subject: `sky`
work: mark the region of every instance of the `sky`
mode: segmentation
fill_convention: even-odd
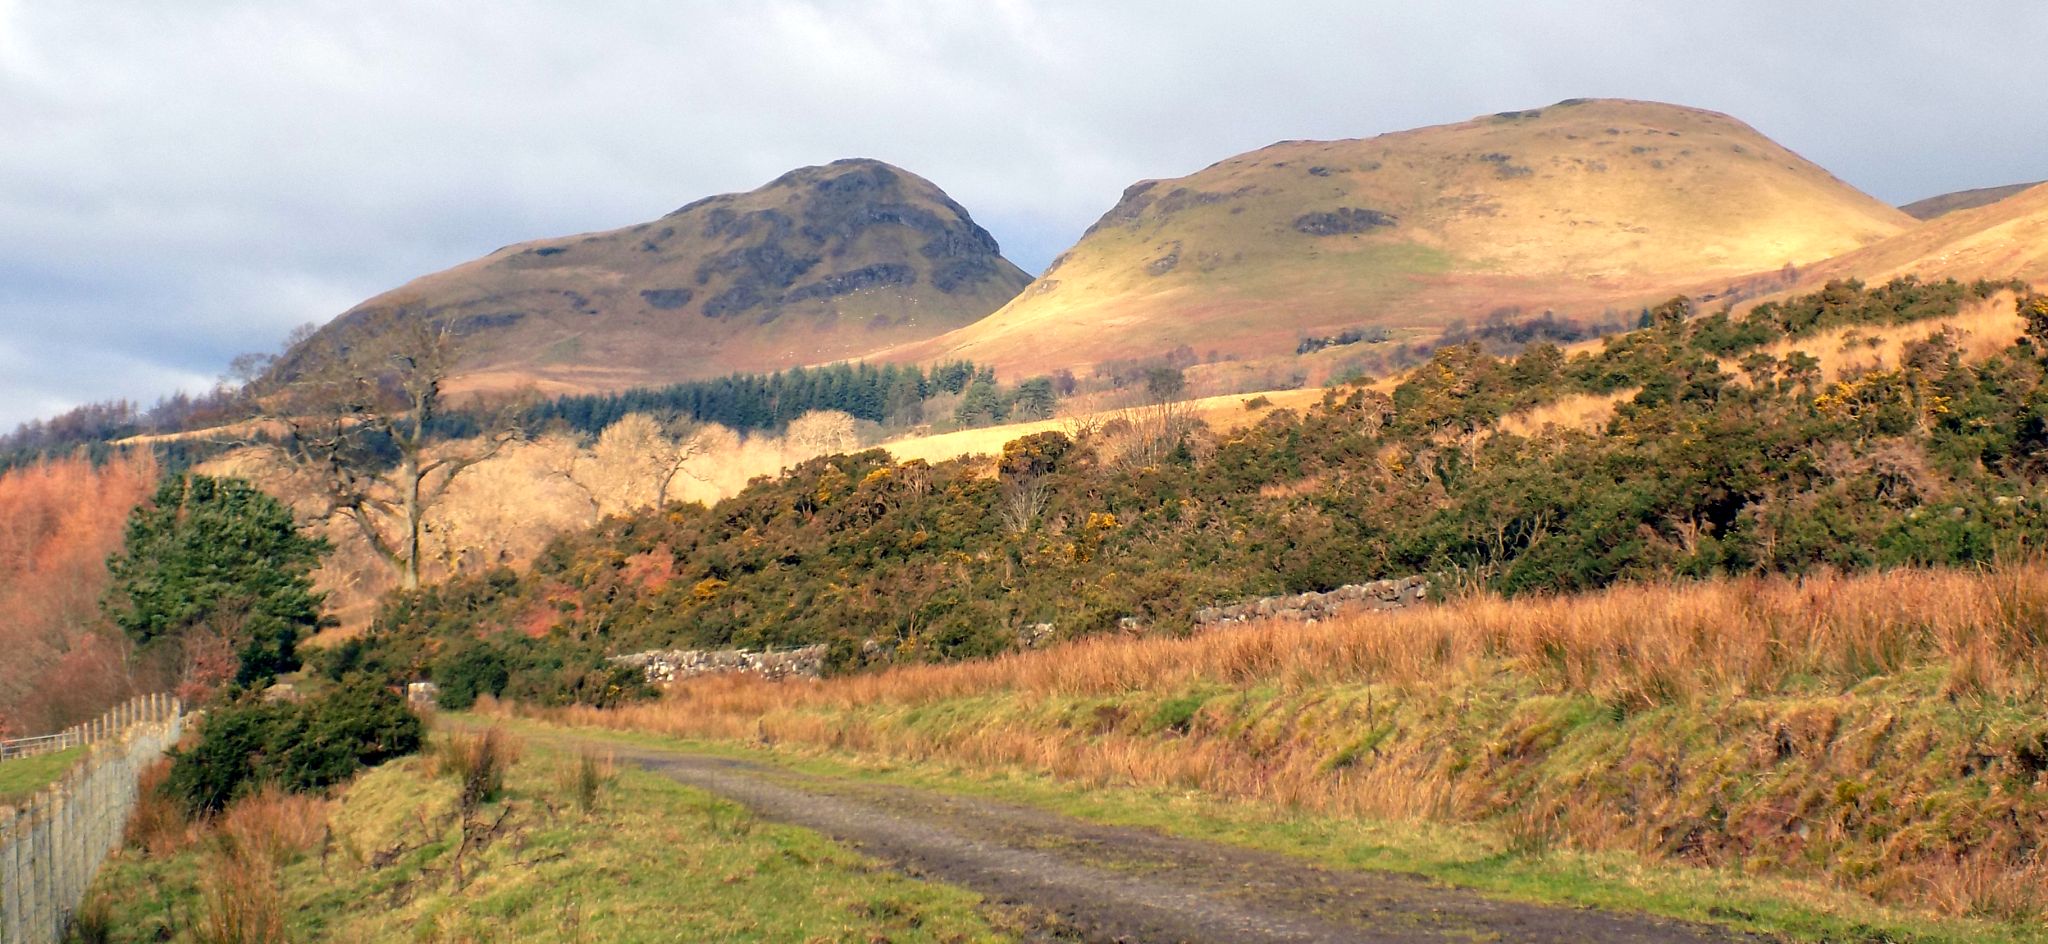
[[[1873,195],[1895,203],[1953,190],[2048,178],[2048,86],[2037,69],[2048,6],[2035,0],[1954,3],[1604,0],[1491,2],[991,0],[362,1],[358,0],[0,0],[0,430],[89,401],[206,389],[238,352],[274,350],[293,326],[327,320],[373,294],[514,242],[644,222],[704,195],[752,189],[795,167],[855,156],[885,159],[931,179],[969,209],[1022,267],[1038,272],[1137,179],[1178,176],[1279,139],[1359,137],[1580,97],[1630,97],[1730,113]]]

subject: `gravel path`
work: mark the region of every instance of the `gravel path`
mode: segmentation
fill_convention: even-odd
[[[1758,937],[1655,917],[1502,901],[1402,874],[1329,869],[1288,857],[1085,821],[996,801],[812,775],[729,758],[637,747],[620,749],[620,757],[671,779],[730,798],[765,819],[814,829],[908,872],[976,891],[1007,913],[1020,916],[1040,940],[1103,942],[1202,942],[1206,944],[1487,941],[1516,942],[1756,942]]]

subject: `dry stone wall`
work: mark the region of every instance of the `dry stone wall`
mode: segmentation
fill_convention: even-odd
[[[702,675],[728,673],[754,674],[770,679],[790,677],[818,678],[822,673],[826,651],[824,644],[785,650],[656,650],[612,657],[611,662],[641,669],[649,683],[661,685]]]
[[[1342,586],[1329,591],[1263,598],[1229,606],[1206,607],[1196,611],[1194,617],[1197,629],[1213,629],[1250,621],[1275,619],[1311,622],[1328,619],[1347,609],[1388,610],[1404,608],[1422,603],[1426,599],[1428,582],[1426,577],[1412,576],[1368,583]]]
[[[139,775],[182,735],[183,715],[179,701],[165,694],[136,699],[75,730],[79,740],[89,746],[85,756],[56,782],[17,808],[0,808],[0,942],[7,944],[51,944],[62,939],[100,864],[120,843],[137,798]]]

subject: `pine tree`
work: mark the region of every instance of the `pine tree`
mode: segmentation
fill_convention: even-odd
[[[228,636],[238,650],[238,681],[248,685],[299,667],[295,649],[299,636],[319,625],[321,596],[313,592],[310,572],[329,547],[324,540],[299,533],[289,508],[243,481],[181,474],[166,479],[150,502],[130,514],[123,549],[108,562],[113,582],[101,605],[111,620],[141,645],[177,638],[201,626]]]

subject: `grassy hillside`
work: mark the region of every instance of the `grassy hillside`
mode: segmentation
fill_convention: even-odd
[[[719,679],[688,682],[659,704],[552,715],[578,723],[839,753],[874,764],[918,763],[1042,777],[1111,795],[1133,788],[1297,815],[1295,826],[1247,829],[1253,840],[1365,863],[1427,868],[1452,880],[1614,902],[1602,883],[1635,888],[1632,905],[1841,941],[2040,940],[2045,871],[2036,851],[2048,837],[2048,726],[2034,707],[2043,690],[2045,568],[2036,564],[1975,572],[1901,571],[1853,578],[1755,579],[1613,589],[1588,596],[1513,600],[1481,595],[1429,609],[1359,616],[1314,626],[1256,625],[1184,639],[1108,637],[987,662],[901,669],[812,683]],[[1869,912],[1810,891],[1757,895],[1727,875],[1814,879],[1868,901],[1995,922],[1976,926]],[[1480,848],[1449,859],[1412,851],[1424,823],[1481,826]],[[1587,860],[1603,854],[1726,871],[1682,885],[1650,868]],[[1168,832],[1199,828],[1187,808],[1148,820]],[[1835,915],[1832,923],[1787,915],[1785,902]],[[1375,837],[1344,849],[1329,837],[1355,830]],[[1147,817],[1136,803],[1111,815]]]
[[[1921,221],[1930,220],[1954,212],[1988,205],[2040,185],[2043,181],[1973,189],[1938,195],[1903,205],[1899,209]]]
[[[1718,294],[1764,284],[1751,276],[1825,259],[1899,232],[1913,222],[1726,115],[1675,106],[1618,100],[1579,101],[1351,141],[1285,141],[1173,180],[1140,182],[1030,288],[994,316],[941,338],[901,349],[905,357],[965,356],[1014,376],[1188,346],[1254,356],[1291,350],[1303,334],[1323,335],[1363,324],[1410,332],[1507,308],[1550,310],[1595,320],[1610,307],[1634,310],[1683,288]]]
[[[868,159],[797,169],[753,192],[706,197],[652,222],[610,231],[516,244],[370,299],[342,316],[284,361],[285,370],[327,341],[376,330],[391,316],[447,321],[467,336],[465,368],[457,390],[499,390],[534,382],[546,393],[608,390],[827,362],[934,335],[976,320],[1007,301],[1029,278],[1000,255],[995,240],[936,186],[906,171]]]
[[[1986,205],[1951,211],[1895,236],[1807,268],[1798,282],[1804,291],[1831,279],[1853,277],[1875,282],[1911,273],[1930,278],[2048,280],[2048,184],[2040,184]]]
[[[1660,324],[1569,355],[1547,344],[1504,359],[1469,346],[1447,348],[1390,390],[1338,387],[1307,412],[1279,411],[1232,433],[1203,432],[1172,407],[1137,411],[1094,429],[1039,433],[1010,443],[996,459],[901,463],[880,451],[815,459],[709,507],[682,505],[622,517],[555,541],[525,573],[505,568],[391,600],[371,636],[329,671],[370,665],[401,674],[443,672],[471,656],[504,664],[514,696],[538,700],[607,699],[601,655],[665,645],[717,647],[831,643],[834,666],[952,659],[1004,652],[1040,622],[1065,639],[1118,628],[1126,618],[1155,631],[1179,631],[1206,604],[1421,572],[1524,596],[1678,577],[1979,563],[2048,535],[2042,504],[2044,367],[2034,341],[2000,337],[1981,344],[1937,328],[1981,296],[1962,284],[1900,282],[1872,289],[1848,283],[1738,319],[1659,308]],[[1889,361],[1828,377],[1801,345],[1918,324],[1927,330]],[[1528,423],[1534,411],[1608,396],[1612,416],[1598,429]]]

